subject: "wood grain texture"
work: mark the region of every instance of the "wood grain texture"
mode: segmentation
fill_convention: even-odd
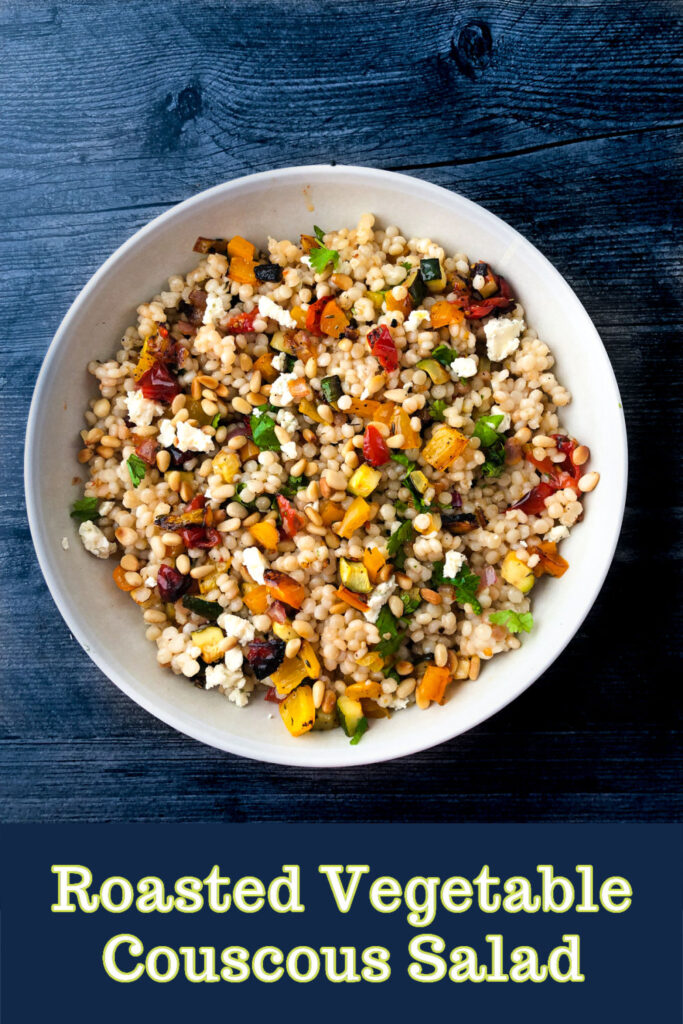
[[[2,127],[0,158],[0,266],[8,310],[0,384],[0,576],[2,705],[0,711],[0,815],[3,821],[268,820],[672,820],[681,816],[679,675],[681,495],[674,460],[681,381],[681,270],[674,229],[680,222],[680,5],[660,2],[463,2],[420,0],[253,2],[22,3],[12,0],[0,8]],[[251,763],[207,748],[175,733],[130,702],[98,672],[68,633],[47,592],[34,557],[19,487],[24,428],[35,376],[52,334],[76,293],[108,254],[151,217],[194,192],[240,174],[272,167],[327,161],[359,163],[411,172],[469,196],[512,223],[550,258],[582,298],[606,345],[620,383],[629,430],[631,464],[627,515],[616,559],[600,598],[567,652],[529,692],[481,727],[432,751],[370,769],[306,772]]]

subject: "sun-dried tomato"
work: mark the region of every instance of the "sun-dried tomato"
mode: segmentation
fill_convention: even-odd
[[[386,325],[382,325],[375,328],[368,333],[367,338],[368,344],[372,353],[378,360],[381,366],[388,372],[392,372],[396,370],[398,366],[398,355],[395,343]]]
[[[221,329],[230,334],[247,333],[255,331],[254,322],[259,316],[258,308],[248,313],[244,312],[236,314],[220,325]]]
[[[365,431],[363,442],[363,455],[365,460],[372,466],[377,467],[384,465],[390,459],[390,451],[382,435],[376,426],[369,424]]]
[[[148,371],[139,378],[138,385],[146,399],[170,404],[181,391],[178,381],[170,372],[164,362],[157,360]]]

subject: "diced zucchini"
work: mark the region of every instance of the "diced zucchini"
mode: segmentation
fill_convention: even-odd
[[[200,427],[211,424],[213,416],[206,413],[203,408],[200,400],[187,397],[184,408],[188,411],[188,419],[196,420]]]
[[[298,636],[289,622],[281,623],[277,622],[273,622],[272,627],[274,634],[279,638],[286,642],[297,638]]]
[[[386,290],[379,291],[371,291],[367,293],[369,298],[370,298],[378,310],[381,310],[385,299],[386,294]]]
[[[185,595],[183,598],[183,604],[186,609],[213,622],[215,622],[224,609],[218,602],[208,601],[193,595]]]
[[[205,662],[210,663],[217,661],[223,657],[224,652],[222,646],[225,636],[221,629],[215,626],[210,626],[193,632],[191,635],[193,643],[201,650],[201,656]]]
[[[415,309],[421,304],[426,294],[426,290],[425,283],[421,274],[419,266],[410,271],[404,283],[410,297],[413,302]]]
[[[294,353],[287,335],[282,331],[277,331],[272,336],[270,340],[270,346],[277,351],[287,353],[285,354],[294,355]]]
[[[311,686],[301,685],[296,688],[279,706],[281,716],[288,730],[293,736],[297,737],[311,730],[314,726],[316,715]]]
[[[326,731],[339,727],[339,722],[335,712],[324,712],[318,707],[313,727],[313,731]]]
[[[337,712],[340,724],[347,736],[352,738],[355,734],[359,724],[364,717],[362,706],[359,700],[354,700],[345,696],[339,696],[337,703]]]
[[[423,472],[419,470],[415,470],[410,473],[409,476],[410,481],[415,488],[420,494],[424,494],[429,485],[429,481]]]
[[[326,400],[330,404],[335,404],[342,395],[343,391],[341,381],[337,375],[323,378],[321,381],[321,389]]]
[[[423,370],[431,379],[434,384],[440,385],[450,382],[451,378],[447,370],[437,360],[428,358],[418,361],[417,368]]]
[[[534,585],[535,581],[534,572],[513,552],[508,552],[501,566],[501,574],[504,580],[524,593],[528,593]]]
[[[347,486],[348,491],[357,496],[365,498],[376,488],[381,479],[381,471],[365,464],[359,467],[352,475]]]
[[[369,593],[372,589],[372,585],[370,581],[367,569],[361,562],[354,562],[341,557],[339,562],[340,576],[342,583],[351,590],[357,593]]]
[[[484,284],[476,290],[484,299],[496,294],[499,290],[498,280],[487,263],[479,262],[473,266],[472,270],[473,278],[480,277],[484,277]]]
[[[429,291],[433,293],[443,291],[446,285],[446,277],[445,272],[440,260],[435,258],[421,259],[420,266],[421,275]]]

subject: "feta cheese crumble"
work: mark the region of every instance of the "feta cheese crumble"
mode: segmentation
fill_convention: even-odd
[[[280,407],[290,405],[294,400],[289,389],[289,383],[297,378],[294,373],[285,373],[280,375],[272,384],[269,398],[270,402],[273,406]]]
[[[418,330],[421,324],[425,323],[426,325],[430,320],[430,315],[428,311],[418,309],[411,312],[408,318],[403,325],[404,331],[409,332]]]
[[[299,428],[299,424],[295,415],[288,410],[283,408],[278,411],[276,418],[277,423],[291,435],[296,433]]]
[[[62,538],[61,544],[62,548],[66,551],[70,549],[68,548],[70,547],[68,538],[66,536]]]
[[[264,572],[268,567],[268,563],[258,548],[252,546],[246,548],[243,552],[243,564],[254,581],[259,584],[264,584]]]
[[[473,277],[472,285],[475,290],[480,292],[485,285],[485,278],[482,274],[478,274]]]
[[[128,410],[128,418],[137,426],[147,426],[151,425],[153,419],[157,418],[163,414],[164,408],[161,404],[149,399],[145,398],[142,390],[135,390],[130,392],[126,395],[124,400]]]
[[[454,360],[450,365],[450,369],[455,376],[463,378],[469,378],[476,375],[478,367],[476,359],[472,357],[461,357]]]
[[[459,551],[451,550],[447,552],[444,563],[443,574],[444,578],[449,579],[455,578],[465,562],[465,556]]]
[[[242,691],[246,684],[246,680],[242,672],[243,656],[239,647],[234,647],[225,654],[224,662],[208,666],[205,673],[206,689],[220,686],[232,702],[241,707],[248,703],[248,695]]]
[[[215,321],[223,317],[225,313],[225,309],[223,301],[223,295],[220,293],[213,292],[208,294],[207,299],[206,306],[203,318],[203,324],[208,325],[213,325]]]
[[[501,361],[516,351],[520,342],[520,335],[525,326],[524,321],[520,319],[502,317],[489,320],[484,327],[487,343],[487,353],[489,358],[494,361]]]
[[[375,587],[368,599],[369,610],[364,613],[366,620],[372,623],[376,622],[381,609],[386,603],[391,595],[396,590],[397,584],[396,580],[392,577],[391,579]]]
[[[83,544],[87,551],[99,558],[105,559],[111,556],[116,550],[116,545],[108,540],[96,524],[88,520],[80,524],[79,529],[79,534]]]
[[[258,304],[258,310],[261,315],[276,321],[280,326],[290,328],[296,328],[297,324],[288,311],[284,309],[267,296],[260,296]]]
[[[182,420],[175,423],[167,419],[162,419],[159,424],[158,440],[161,446],[165,448],[172,446],[179,448],[182,452],[194,451],[208,453],[215,449],[213,438],[206,434],[199,427],[194,427]]]
[[[286,352],[280,352],[273,358],[271,363],[272,367],[280,372],[284,371],[286,364]]]
[[[569,535],[569,529],[564,525],[556,525],[545,536],[545,540],[551,542],[557,542],[568,537]]]
[[[217,622],[218,626],[223,629],[227,637],[235,637],[240,645],[246,644],[252,641],[255,635],[255,629],[252,623],[242,617],[229,613],[225,612],[218,617]]]
[[[289,441],[282,444],[281,449],[282,454],[286,460],[295,460],[298,456],[297,446],[295,441]]]

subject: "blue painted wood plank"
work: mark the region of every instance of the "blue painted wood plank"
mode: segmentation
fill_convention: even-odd
[[[673,230],[680,217],[680,6],[661,2],[451,2],[431,0],[328,3],[269,1],[239,2],[24,3],[11,0],[0,9],[3,146],[0,155],[0,265],[6,300],[0,392],[0,548],[3,700],[0,709],[1,820],[363,820],[667,820],[680,815],[680,720],[673,682],[681,629],[677,582],[681,506],[670,441],[680,395],[680,364],[673,357],[681,326],[681,273]],[[52,334],[74,296],[103,259],[141,224],[194,191],[249,171],[327,159],[407,170],[461,192],[504,217],[541,248],[574,286],[604,338],[620,382],[630,430],[631,480],[624,532],[608,582],[580,633],[558,663],[512,706],[464,737],[412,758],[362,771],[310,773],[241,761],[180,736],[132,704],[97,671],[68,633],[46,590],[33,555],[20,489],[23,431],[35,375]]]

